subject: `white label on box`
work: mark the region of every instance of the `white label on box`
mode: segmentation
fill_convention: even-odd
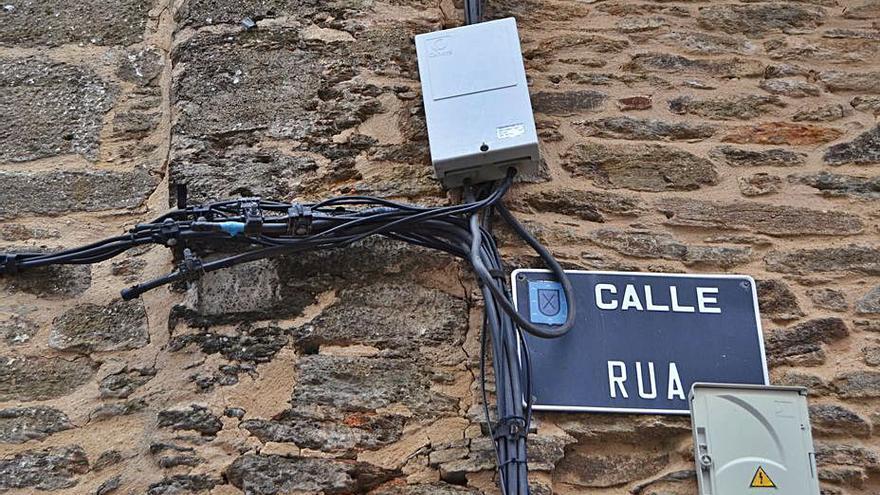
[[[519,136],[525,133],[525,128],[523,124],[519,123],[518,124],[514,124],[497,128],[497,135],[498,139],[507,139]]]

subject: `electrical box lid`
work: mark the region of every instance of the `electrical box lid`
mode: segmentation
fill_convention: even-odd
[[[771,493],[775,495],[819,495],[819,487],[806,398],[806,389],[799,387],[787,387],[694,383],[690,395],[690,401],[699,491],[701,495],[735,495]]]
[[[522,175],[537,176],[539,158],[538,143],[515,19],[506,18],[418,35],[415,40],[431,156],[436,176],[449,187],[458,187],[467,180],[476,183],[503,178],[512,166]]]

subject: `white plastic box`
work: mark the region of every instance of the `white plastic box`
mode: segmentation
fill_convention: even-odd
[[[473,184],[504,178],[509,167],[516,167],[520,174],[535,175],[539,160],[538,143],[515,19],[506,18],[497,20],[419,35],[415,38],[432,161],[437,177],[449,188],[461,186],[467,179]]]
[[[696,383],[692,387],[690,397],[695,455],[699,495],[819,495],[820,491],[806,397],[806,389],[799,387]]]

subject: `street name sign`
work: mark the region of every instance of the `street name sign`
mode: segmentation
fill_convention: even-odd
[[[694,382],[768,385],[768,374],[755,283],[749,276],[612,272],[594,272],[571,270],[566,272],[572,282],[577,313],[576,325],[568,334],[556,339],[545,339],[525,334],[532,370],[532,386],[535,410],[689,414],[687,394]],[[512,284],[517,311],[531,322],[549,325],[561,325],[569,312],[561,286],[547,270],[520,269],[512,273]]]

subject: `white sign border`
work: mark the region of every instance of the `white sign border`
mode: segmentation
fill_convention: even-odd
[[[745,279],[751,283],[753,301],[759,347],[761,355],[764,381],[763,385],[770,385],[762,324],[759,310],[757,294],[757,285],[753,277],[749,275],[729,274],[662,273],[646,272],[601,271],[579,270],[565,270],[566,273],[579,274],[612,275],[630,276],[634,275],[654,277],[700,278],[721,279]],[[532,409],[538,411],[569,412],[631,413],[642,414],[690,415],[690,409],[613,408],[608,407],[550,405],[533,404]],[[516,278],[520,273],[553,273],[549,269],[518,268],[511,273],[511,284],[514,306],[518,310],[518,298]],[[519,352],[520,343],[519,338],[517,344]]]

